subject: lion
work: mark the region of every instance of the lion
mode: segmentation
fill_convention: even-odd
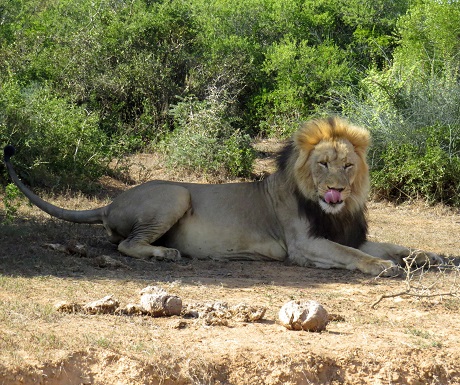
[[[369,174],[366,155],[370,140],[369,132],[338,117],[309,120],[296,132],[280,153],[278,159],[278,170],[261,181],[223,184],[197,184],[155,180],[136,186],[122,193],[106,206],[90,210],[67,210],[46,202],[36,195],[20,181],[10,161],[15,149],[11,146],[5,147],[4,158],[11,179],[33,204],[54,217],[76,223],[103,224],[111,242],[117,244],[120,252],[133,258],[179,261],[182,255],[200,259],[210,258],[218,260],[275,260],[297,265],[328,269],[333,268],[356,270],[372,275],[392,275],[411,253],[409,248],[393,244],[372,242],[367,239],[366,203],[369,190]],[[423,263],[436,263],[441,260],[436,254],[420,252],[416,261]]]

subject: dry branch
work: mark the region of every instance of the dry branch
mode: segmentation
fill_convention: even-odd
[[[405,276],[404,284],[405,288],[394,293],[382,294],[377,300],[372,303],[371,308],[374,309],[383,299],[404,296],[421,298],[450,297],[460,298],[460,267],[455,265],[453,261],[449,261],[442,265],[434,267],[429,265],[428,263],[422,266],[417,266],[415,262],[416,250],[408,257],[404,259],[406,264],[403,268]],[[438,269],[431,275],[429,280],[427,276],[428,272],[433,272],[434,268]],[[446,289],[447,284],[451,288]],[[431,267],[431,271],[427,269]],[[452,274],[447,275],[448,272]]]

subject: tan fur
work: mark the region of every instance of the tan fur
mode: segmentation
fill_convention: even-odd
[[[44,201],[34,194],[19,180],[9,160],[13,152],[5,150],[5,162],[12,179],[33,203],[51,215],[71,222],[103,224],[112,242],[117,243],[119,251],[133,257],[178,260],[182,255],[200,258],[266,260],[286,261],[303,266],[354,269],[370,274],[394,274],[395,263],[401,263],[410,253],[409,249],[401,246],[365,241],[366,224],[364,215],[369,185],[369,179],[366,152],[370,141],[369,132],[338,118],[308,121],[293,137],[292,145],[286,148],[286,163],[275,173],[260,182],[217,185],[208,185],[155,181],[149,182],[126,191],[105,207],[84,211],[65,210]],[[433,254],[421,253],[420,261],[438,262],[439,258]],[[324,198],[332,188],[341,199],[331,203]],[[356,237],[356,233],[361,233],[362,239]],[[351,246],[358,241],[358,246]]]

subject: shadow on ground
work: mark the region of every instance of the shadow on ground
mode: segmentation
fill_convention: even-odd
[[[197,260],[186,258],[177,263],[162,261],[144,261],[125,256],[118,252],[116,246],[108,242],[104,229],[100,226],[73,224],[53,219],[37,220],[21,218],[12,223],[0,225],[2,237],[2,247],[0,251],[0,273],[4,275],[29,277],[40,276],[53,276],[65,278],[143,280],[150,281],[168,282],[179,280],[190,283],[197,282],[201,284],[222,284],[228,287],[248,287],[259,284],[298,287],[309,287],[334,283],[358,282],[372,278],[361,273],[342,270],[325,270],[286,265],[279,262],[232,261],[228,262],[209,260]],[[48,249],[44,244],[84,244],[88,252],[87,256]],[[107,256],[120,264],[117,266],[108,266],[100,262],[100,256]]]

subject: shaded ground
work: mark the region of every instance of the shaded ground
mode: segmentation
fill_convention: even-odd
[[[187,260],[180,263],[138,261],[121,255],[107,240],[101,227],[70,224],[55,220],[33,208],[23,205],[19,218],[9,225],[1,225],[0,276],[0,384],[111,384],[429,384],[460,384],[460,319],[459,278],[457,269],[417,274],[409,278],[375,279],[357,272],[303,268],[268,262],[224,262]],[[140,290],[148,285],[157,285],[182,298],[184,304],[221,301],[233,305],[243,302],[268,308],[263,320],[254,324],[230,320],[228,326],[206,326],[202,320],[179,317],[161,318],[57,313],[53,305],[60,301],[89,302],[111,294],[124,304],[137,301]],[[431,250],[452,257],[460,255],[460,213],[441,207],[426,207],[422,204],[395,206],[385,203],[372,202],[369,207],[371,238]],[[277,323],[277,314],[282,305],[292,299],[315,299],[337,317],[323,333],[289,332]],[[165,172],[155,158],[139,156],[141,166],[131,169],[135,181],[160,177],[181,178]],[[52,198],[55,203],[71,208],[88,208],[104,204],[105,200],[67,196]],[[66,253],[42,247],[46,243],[70,243],[84,243],[89,251],[87,256]],[[370,306],[382,295],[400,293],[409,287],[416,296],[398,295],[383,299],[374,309]],[[272,167],[270,157],[259,162],[255,171],[261,175]],[[107,179],[109,195],[125,188],[121,183]],[[106,255],[121,263],[112,268],[101,263],[100,255]]]

